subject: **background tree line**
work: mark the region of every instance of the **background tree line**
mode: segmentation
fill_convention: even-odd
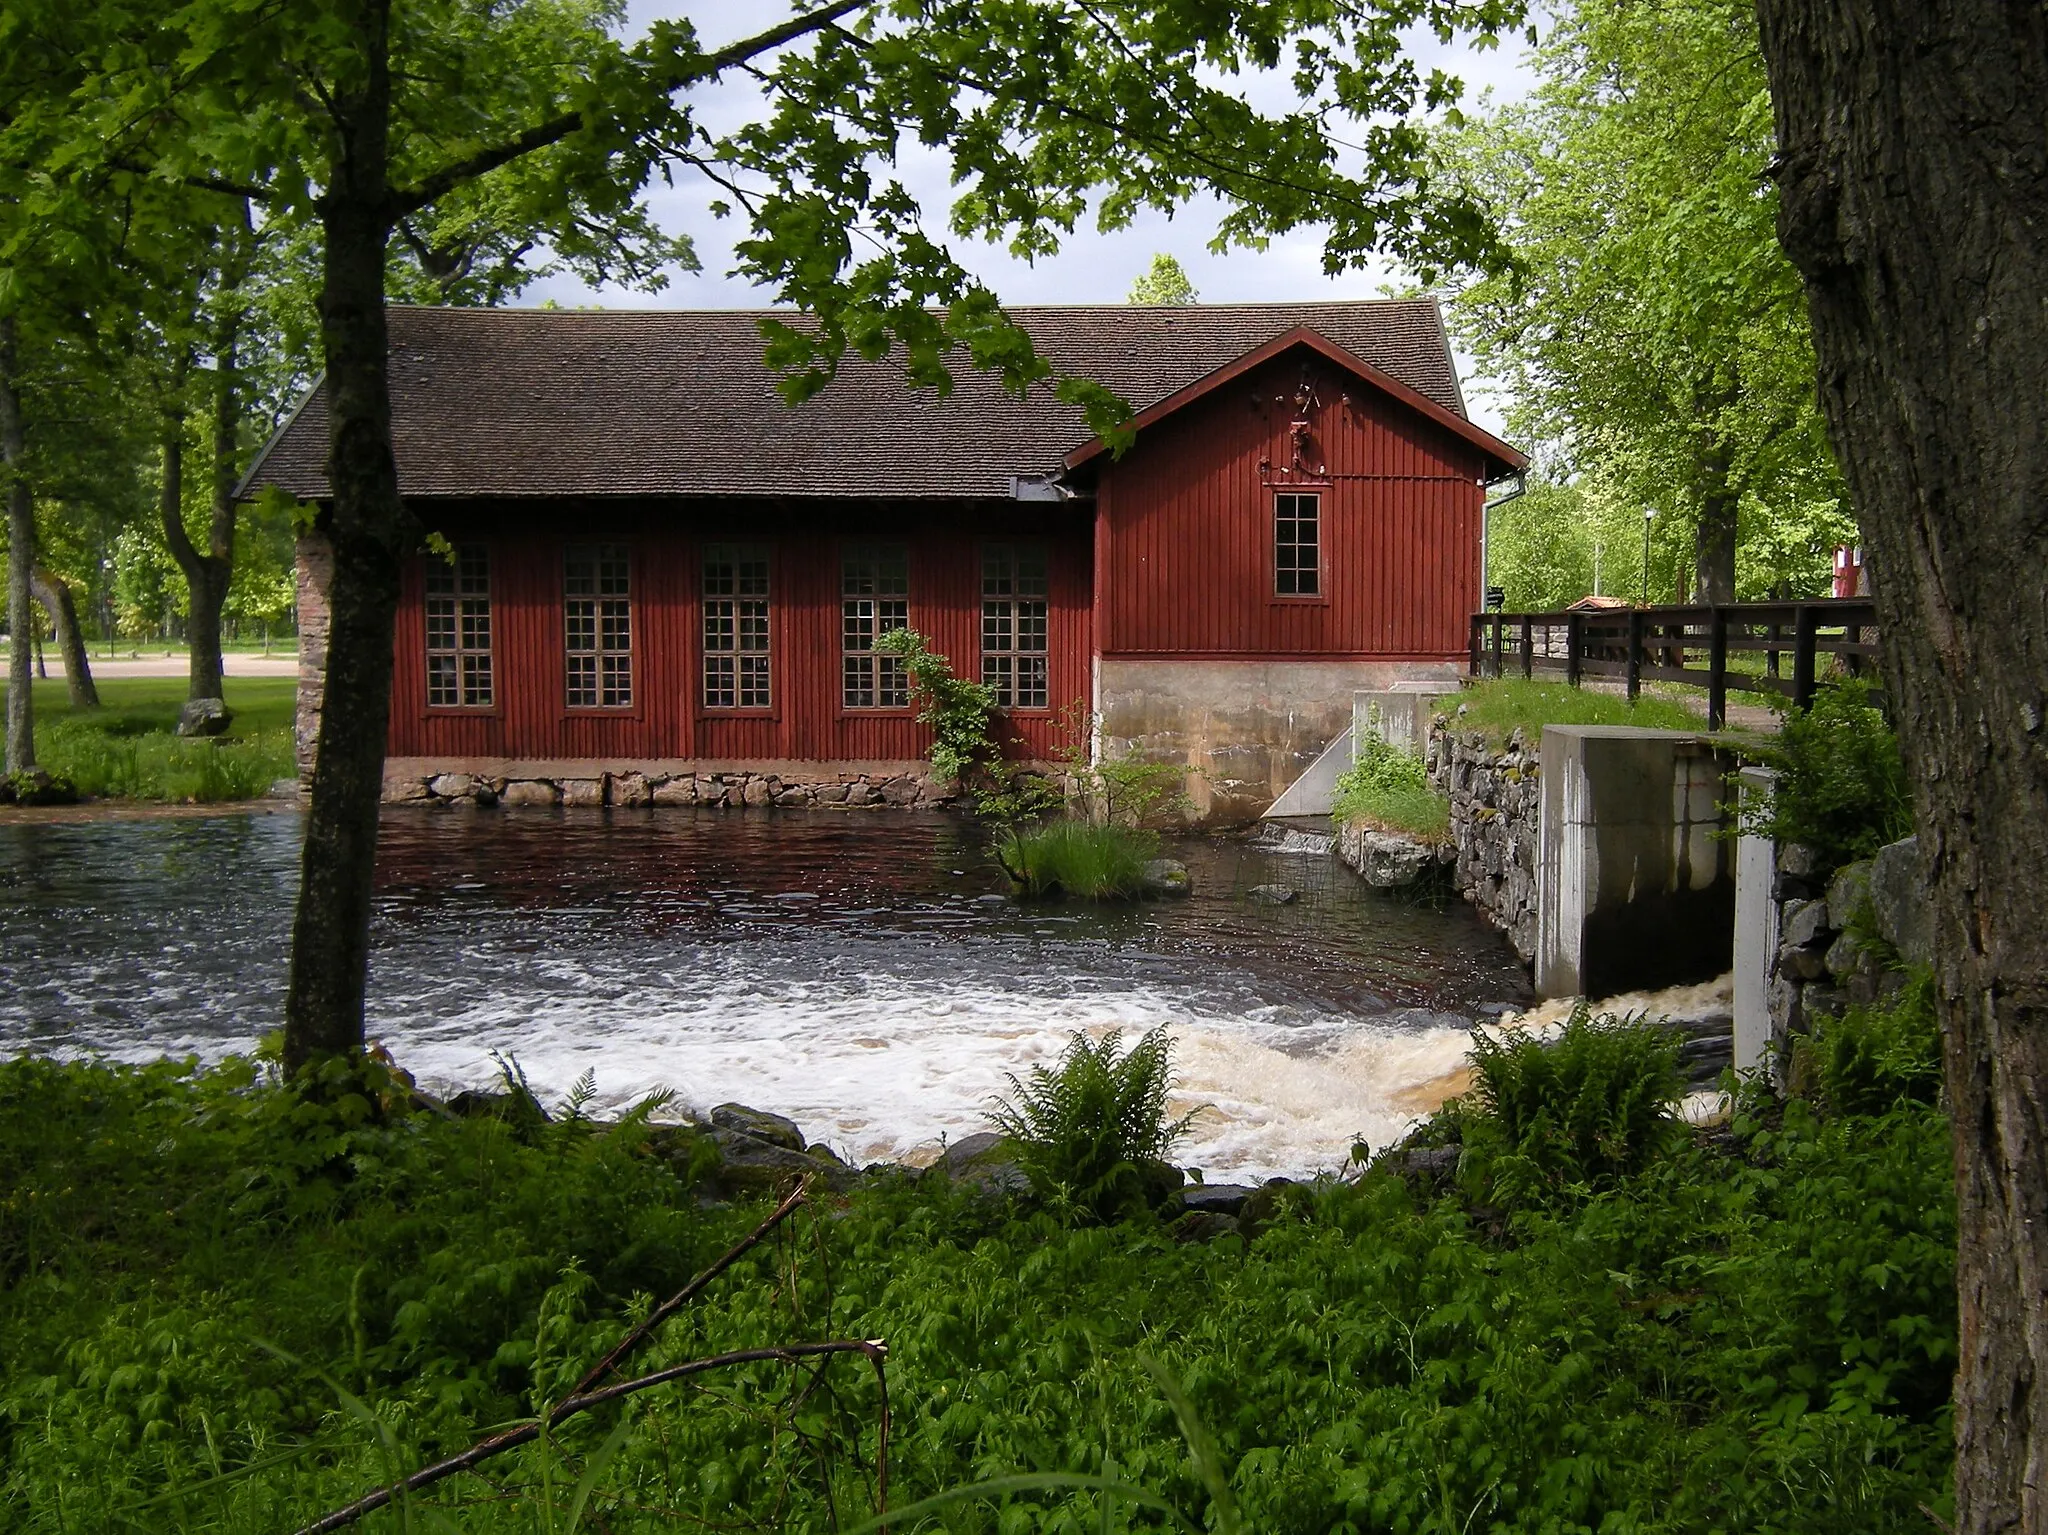
[[[1509,259],[1451,278],[1448,323],[1500,394],[1510,436],[1537,460],[1528,496],[1502,506],[1491,523],[1490,581],[1504,588],[1510,608],[1557,608],[1593,590],[1596,564],[1605,593],[1664,602],[1753,600],[1827,595],[1834,547],[1857,539],[1818,406],[1813,342],[1798,274],[1777,243],[1771,100],[1753,9],[1738,0],[1677,0],[1625,5],[1589,0],[1558,7],[1531,64],[1540,83],[1523,102],[1452,118],[1433,138],[1440,174],[1492,213]],[[1654,510],[1645,580],[1643,511]]]

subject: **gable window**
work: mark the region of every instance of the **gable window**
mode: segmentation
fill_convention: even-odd
[[[426,564],[425,591],[427,699],[430,708],[489,708],[493,705],[492,628],[488,548],[480,544],[456,545],[453,562],[430,556]]]
[[[909,679],[901,657],[876,653],[875,644],[881,636],[908,627],[908,560],[902,545],[848,547],[842,559],[842,695],[844,708],[903,708],[909,705]]]
[[[710,545],[704,551],[702,607],[703,635],[703,704],[710,709],[767,709],[772,704],[769,607],[770,573],[767,551],[757,546]]]
[[[1313,493],[1282,493],[1274,497],[1274,553],[1275,593],[1282,596],[1315,596],[1320,594],[1320,495]]]
[[[1047,562],[1043,550],[1027,546],[989,545],[983,550],[982,615],[982,682],[993,690],[999,707],[1032,709],[1049,707]]]
[[[567,705],[572,708],[630,708],[633,702],[630,571],[629,550],[621,544],[571,546],[565,553],[565,641],[567,672]]]

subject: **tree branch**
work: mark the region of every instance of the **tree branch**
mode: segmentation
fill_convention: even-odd
[[[753,1362],[795,1362],[804,1358],[861,1352],[873,1363],[884,1389],[878,1458],[886,1455],[887,1421],[885,1364],[888,1348],[879,1340],[835,1340],[742,1350],[690,1361],[604,1388],[564,1399],[546,1416],[545,1427],[550,1430],[569,1417],[651,1388],[715,1370]],[[354,1523],[404,1493],[415,1492],[470,1469],[503,1452],[537,1440],[543,1432],[544,1422],[538,1418],[479,1442],[462,1453],[425,1468],[393,1486],[381,1488],[303,1528],[297,1535],[324,1535]],[[879,1485],[886,1487],[886,1470],[880,1472]]]
[[[526,155],[555,144],[593,121],[580,112],[568,112],[534,125],[510,139],[483,150],[431,174],[412,187],[393,192],[393,211],[401,216],[416,211],[463,184]],[[670,94],[829,26],[845,16],[872,6],[877,0],[837,0],[819,9],[806,13],[682,65],[666,78],[662,88]]]

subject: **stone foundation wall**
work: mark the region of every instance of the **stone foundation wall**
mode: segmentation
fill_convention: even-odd
[[[384,802],[476,806],[652,807],[656,806],[880,808],[944,809],[961,802],[959,783],[933,777],[925,763],[758,763],[551,761],[448,761],[437,759],[393,759],[385,765]]]
[[[1910,838],[1882,849],[1875,858],[1846,865],[1825,880],[1817,876],[1814,856],[1808,848],[1792,846],[1777,848],[1771,896],[1777,907],[1777,945],[1769,964],[1766,994],[1773,1055],[1779,1054],[1793,1035],[1810,1032],[1817,1020],[1839,1016],[1851,1005],[1866,1005],[1899,989],[1905,974],[1887,963],[1889,957],[1858,941],[1860,932],[1895,950],[1907,964],[1931,964],[1931,920],[1918,865],[1917,840]]]
[[[1537,940],[1537,877],[1541,809],[1540,750],[1515,730],[1503,749],[1492,744],[1482,732],[1457,730],[1453,718],[1438,714],[1430,725],[1426,761],[1431,783],[1451,801],[1450,822],[1456,853],[1453,875],[1455,886],[1491,924],[1505,933],[1524,964],[1533,961]]]
[[[1455,688],[1458,669],[1447,662],[1144,658],[1107,656],[1098,660],[1095,682],[1100,717],[1099,746],[1105,757],[1183,763],[1190,769],[1187,789],[1199,821],[1216,826],[1247,824],[1261,817],[1351,723],[1355,691],[1391,688],[1402,681],[1428,681]]]

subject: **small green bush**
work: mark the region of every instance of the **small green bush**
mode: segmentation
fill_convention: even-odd
[[[1054,1068],[1034,1067],[1026,1083],[1011,1075],[1012,1098],[995,1102],[988,1115],[993,1125],[1017,1143],[1019,1163],[1041,1196],[1105,1222],[1140,1211],[1150,1203],[1144,1164],[1161,1162],[1187,1132],[1192,1116],[1169,1121],[1165,1104],[1172,1087],[1172,1041],[1163,1028],[1154,1028],[1123,1054],[1119,1031],[1110,1031],[1098,1045],[1075,1033]]]
[[[995,857],[1022,894],[1039,898],[1064,895],[1091,900],[1135,899],[1144,892],[1146,863],[1157,853],[1157,838],[1152,833],[1126,826],[1062,819],[1030,827],[1011,827],[999,834]]]
[[[1449,801],[1430,786],[1423,761],[1369,733],[1358,740],[1353,764],[1336,782],[1332,813],[1340,823],[1361,822],[1435,843],[1449,835]]]
[[[1777,740],[1757,746],[1752,753],[1777,774],[1772,793],[1746,805],[1743,829],[1781,842],[1811,847],[1827,869],[1873,855],[1880,848],[1911,834],[1913,828],[1911,787],[1897,737],[1870,700],[1870,687],[1860,679],[1848,679],[1819,691],[1808,709],[1787,708]]]
[[[1893,998],[1883,1003],[1850,1008],[1841,1018],[1822,1021],[1812,1036],[1822,1097],[1827,1107],[1840,1114],[1880,1115],[1902,1105],[1934,1105],[1939,1102],[1943,1070],[1941,1040],[1935,1010],[1932,978],[1921,971]]]
[[[213,803],[262,797],[273,782],[296,773],[292,724],[295,683],[291,678],[231,678],[232,733],[213,739],[186,739],[174,733],[187,684],[180,678],[111,678],[98,683],[103,708],[71,709],[60,684],[38,684],[35,689],[37,751],[40,765],[87,797],[156,801]]]
[[[919,706],[918,721],[934,731],[930,755],[934,771],[940,778],[963,779],[978,768],[987,768],[1000,760],[1001,752],[995,733],[997,698],[988,686],[959,678],[947,658],[931,651],[925,637],[912,629],[898,629],[882,635],[874,643],[875,651],[902,657],[913,697]]]
[[[1500,1041],[1476,1032],[1471,1059],[1476,1085],[1465,1108],[1464,1139],[1481,1174],[1510,1202],[1575,1187],[1599,1185],[1639,1172],[1657,1152],[1669,1145],[1679,1124],[1670,1107],[1682,1092],[1676,1041],[1668,1031],[1640,1017],[1594,1017],[1582,1001],[1556,1040],[1546,1043],[1519,1031]]]

